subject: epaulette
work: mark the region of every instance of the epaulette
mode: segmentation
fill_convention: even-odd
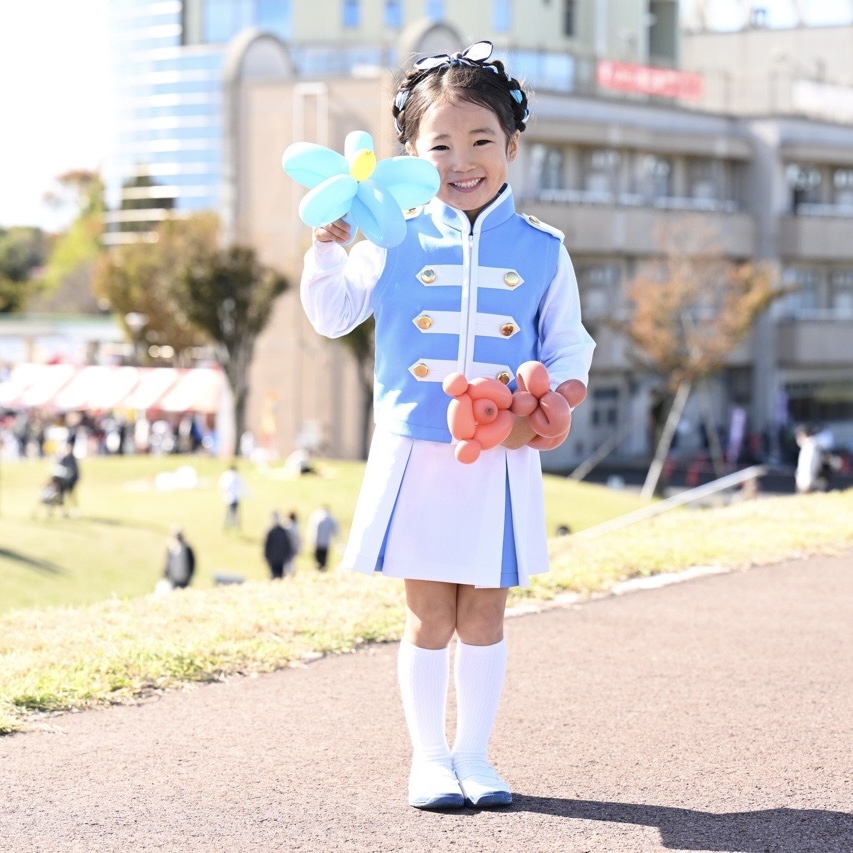
[[[407,220],[411,219],[419,215],[423,209],[423,206],[419,206],[403,211],[404,218]]]
[[[528,224],[539,230],[552,235],[562,241],[565,239],[565,234],[555,227],[543,222],[535,216],[521,212],[521,215]]]

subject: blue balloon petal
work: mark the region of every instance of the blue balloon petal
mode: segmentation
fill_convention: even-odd
[[[381,187],[372,178],[358,183],[357,195],[353,199],[350,215],[352,220],[362,231],[367,239],[379,246],[389,248],[397,245],[404,239],[406,232],[406,223],[399,205],[391,194]]]
[[[372,136],[368,133],[364,131],[353,131],[348,134],[345,140],[344,154],[346,159],[349,160],[355,152],[362,150],[367,150],[374,151],[374,142]]]
[[[354,197],[359,186],[358,182],[348,174],[333,176],[317,186],[304,196],[299,205],[299,214],[303,222],[310,227],[321,227],[345,216],[349,211]]]
[[[287,174],[299,183],[311,189],[317,186],[324,181],[336,175],[347,174],[349,169],[349,163],[343,155],[326,147],[311,143],[300,142],[290,145],[284,152],[282,159],[282,167]]]
[[[436,195],[440,186],[440,176],[435,166],[426,160],[416,157],[400,156],[382,160],[378,163],[371,179],[392,195],[400,207],[405,210],[426,204]]]

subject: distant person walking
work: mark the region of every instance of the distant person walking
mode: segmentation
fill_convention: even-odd
[[[163,577],[172,589],[181,589],[189,586],[195,571],[195,552],[185,539],[183,532],[180,528],[174,528],[167,544],[166,556]]]
[[[246,490],[244,482],[237,469],[236,464],[232,463],[227,470],[223,472],[219,479],[218,486],[226,505],[226,512],[224,520],[224,528],[240,529],[240,516],[239,512],[241,500],[245,497]]]
[[[327,570],[328,555],[332,540],[338,532],[338,524],[326,505],[315,510],[309,518],[307,524],[309,541],[313,547],[317,570],[322,571]]]
[[[68,512],[68,504],[73,502],[75,511],[80,507],[76,494],[76,488],[80,478],[80,469],[78,461],[74,453],[74,440],[69,440],[66,445],[65,451],[58,461],[58,469],[62,469],[58,476],[61,492],[61,498],[60,502],[63,507],[64,511]]]
[[[294,552],[291,537],[283,525],[280,513],[272,512],[272,523],[266,535],[264,543],[264,557],[269,569],[272,580],[283,579],[285,572],[285,565],[293,559]]]
[[[287,532],[291,542],[292,552],[290,559],[285,562],[284,569],[284,577],[291,576],[295,573],[294,561],[301,548],[301,536],[300,534],[297,515],[295,511],[291,510],[283,522],[283,527]]]
[[[795,474],[796,489],[798,493],[807,493],[819,490],[821,486],[820,477],[822,451],[813,430],[805,426],[797,429],[795,436],[799,450]]]

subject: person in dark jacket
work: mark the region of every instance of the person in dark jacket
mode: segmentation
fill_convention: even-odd
[[[284,575],[284,566],[294,557],[294,549],[290,535],[283,525],[281,515],[277,512],[272,513],[272,523],[266,535],[264,545],[264,556],[270,571],[271,579],[281,579]]]
[[[163,576],[171,585],[172,589],[180,589],[188,587],[192,579],[195,569],[195,556],[193,548],[186,541],[183,532],[180,528],[175,528],[168,542]]]

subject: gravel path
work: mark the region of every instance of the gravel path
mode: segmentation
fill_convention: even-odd
[[[396,644],[382,645],[273,674],[171,693],[140,705],[56,717],[55,730],[0,737],[0,852],[30,853],[157,851],[243,853],[258,851],[458,851],[466,853],[650,853],[661,850],[749,853],[853,853],[853,554],[835,558],[811,558],[743,572],[712,575],[656,589],[602,598],[507,620],[510,666],[492,751],[496,766],[513,787],[514,803],[504,809],[422,813],[406,805],[408,746],[396,684]]]

